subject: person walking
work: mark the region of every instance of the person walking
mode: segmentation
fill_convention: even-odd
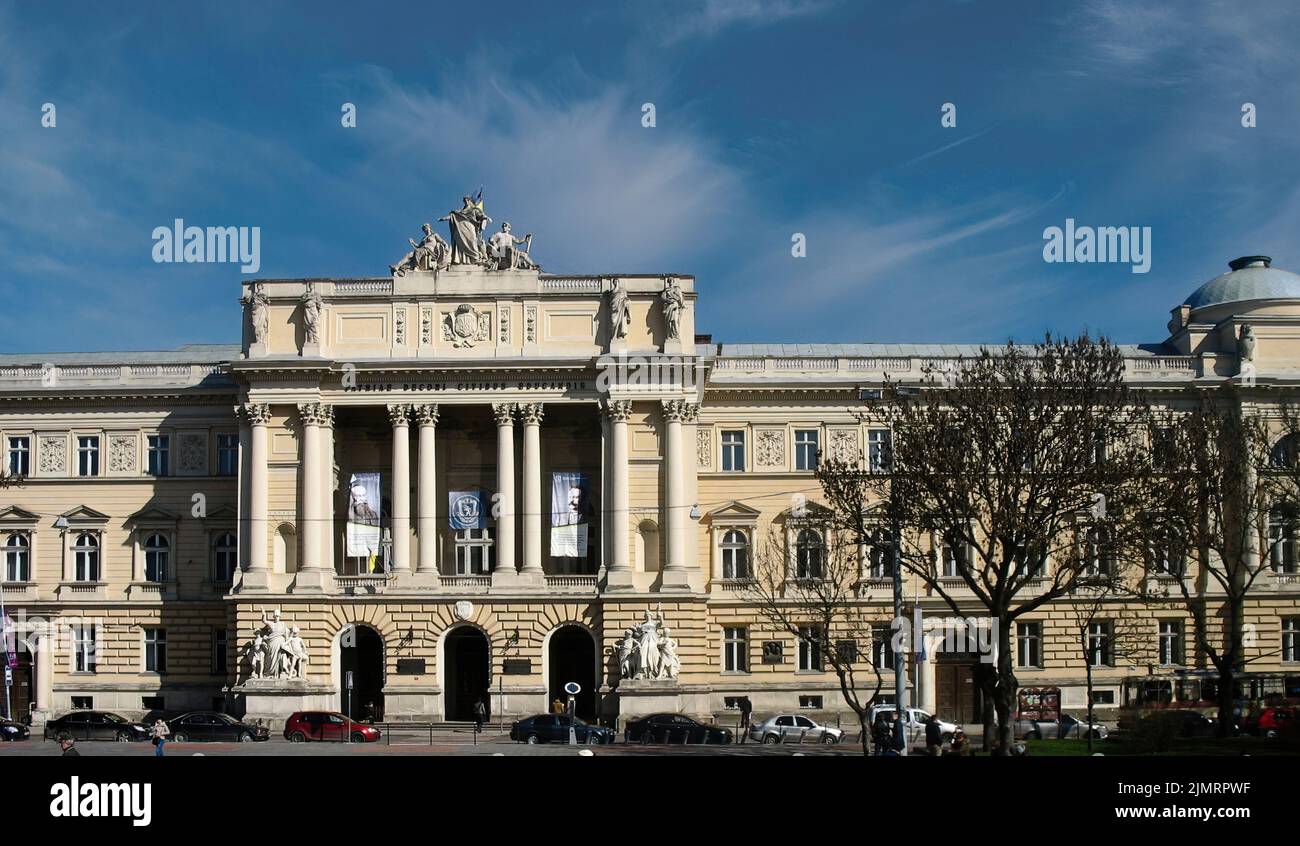
[[[901,756],[905,751],[907,747],[907,739],[903,713],[900,709],[895,714],[892,731],[892,736],[890,745],[894,754]]]
[[[62,751],[61,755],[64,757],[79,757],[80,755],[79,751],[75,748],[75,741],[71,738],[65,738],[60,744]]]
[[[939,718],[935,715],[931,715],[926,725],[925,731],[927,751],[930,756],[940,756],[942,750],[943,738]]]
[[[151,729],[152,741],[155,748],[155,757],[163,757],[165,744],[170,732],[169,728],[163,720],[160,718],[156,720]]]
[[[886,712],[877,712],[876,719],[872,726],[872,734],[873,754],[877,756],[883,756],[890,745],[890,728],[886,716]]]
[[[474,704],[473,709],[475,724],[475,733],[481,733],[487,716],[487,709],[481,697]]]
[[[740,743],[746,742],[751,720],[752,708],[752,704],[747,695],[741,698],[739,702],[740,716],[739,728],[738,729]]]

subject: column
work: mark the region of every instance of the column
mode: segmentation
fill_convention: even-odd
[[[334,517],[335,489],[334,458],[335,454],[334,429],[334,408],[330,405],[322,405],[323,412],[321,428],[321,446],[322,454],[320,488],[322,524],[321,529],[321,551],[323,566],[331,571],[335,570],[335,526]]]
[[[269,514],[268,501],[268,440],[267,425],[270,420],[270,405],[249,403],[243,407],[251,429],[250,452],[250,477],[246,519],[241,521],[241,531],[247,530],[248,574],[257,574],[250,580],[246,575],[242,584],[247,587],[267,587],[269,570],[267,558],[268,552],[268,539],[267,534]]]
[[[53,667],[58,640],[57,636],[41,635],[34,645],[32,656],[35,666],[35,708],[38,713],[44,714],[47,719],[52,716]]]
[[[610,534],[610,559],[608,563],[606,584],[607,590],[628,589],[632,587],[632,572],[629,560],[630,503],[629,488],[628,427],[632,406],[630,401],[611,401],[606,402],[604,413],[608,422],[610,439],[607,476],[610,487],[609,501],[611,510],[607,522]]]
[[[509,578],[515,574],[517,563],[515,553],[515,530],[514,521],[516,512],[514,486],[514,415],[516,407],[514,403],[493,404],[492,409],[498,433],[497,470],[497,490],[495,506],[496,518],[496,571],[494,577],[500,574]]]
[[[418,573],[436,575],[438,570],[437,553],[437,515],[438,499],[436,485],[435,433],[439,415],[437,404],[415,405],[414,410],[419,427],[418,442],[418,482],[417,503]]]
[[[299,534],[302,539],[302,559],[293,586],[294,592],[324,590],[326,578],[322,550],[323,499],[320,490],[323,474],[321,426],[327,414],[326,407],[319,403],[299,403],[298,410],[303,432],[300,467]]]
[[[251,483],[251,450],[252,428],[243,406],[236,405],[234,410],[239,423],[239,457],[237,501],[236,512],[240,517],[247,518],[250,506],[249,495]],[[236,580],[240,579],[240,573],[249,569],[249,532],[241,528],[237,533],[237,569]]]
[[[523,424],[523,495],[522,499],[523,519],[523,558],[521,572],[528,575],[530,581],[544,583],[544,569],[542,563],[542,519],[540,435],[540,426],[543,416],[543,406],[539,403],[518,405],[519,418]]]
[[[664,400],[662,404],[665,433],[664,459],[666,473],[665,496],[666,555],[661,590],[689,590],[685,571],[686,547],[685,528],[687,516],[685,498],[685,459],[683,422],[688,413],[688,403],[680,400]]]
[[[409,463],[410,449],[409,428],[410,406],[403,404],[389,404],[387,408],[393,428],[392,447],[392,566],[394,573],[410,573],[410,470]]]

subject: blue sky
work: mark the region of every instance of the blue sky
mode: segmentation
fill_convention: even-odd
[[[665,0],[651,4],[537,2],[477,4],[405,3],[20,3],[0,4],[0,352],[150,349],[239,339],[237,265],[153,263],[151,231],[181,216],[188,224],[261,226],[261,277],[381,276],[419,230],[482,185],[489,215],[536,235],[532,254],[548,271],[564,273],[694,273],[700,290],[699,330],[733,342],[992,342],[1088,328],[1126,342],[1161,341],[1169,310],[1239,254],[1269,253],[1277,265],[1300,271],[1300,51],[1300,8],[1292,2],[953,2],[869,3],[862,0]],[[1152,227],[1152,270],[1135,275],[1123,264],[1045,264],[1042,232],[1069,217],[1081,224]],[[357,127],[340,126],[343,102],[357,104]],[[957,127],[939,125],[944,102],[957,105]],[[1257,106],[1258,126],[1240,126],[1244,102]],[[795,231],[807,237],[807,257],[790,256]],[[57,127],[40,126],[45,102],[57,107]],[[645,102],[656,104],[657,127],[640,125]]]

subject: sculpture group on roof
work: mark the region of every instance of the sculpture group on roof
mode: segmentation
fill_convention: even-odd
[[[481,188],[476,197],[464,196],[462,208],[451,211],[437,220],[448,222],[450,242],[435,233],[431,224],[424,223],[420,240],[409,239],[412,249],[389,269],[397,277],[411,271],[440,271],[456,266],[478,267],[489,270],[541,270],[530,256],[532,233],[521,238],[514,236],[509,222],[503,222],[499,231],[485,239],[486,228],[493,220],[485,214]]]

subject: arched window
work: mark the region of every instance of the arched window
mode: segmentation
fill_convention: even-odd
[[[221,533],[214,538],[212,550],[213,581],[218,584],[228,584],[232,582],[237,563],[238,549],[237,537],[232,533]]]
[[[455,575],[486,575],[492,570],[494,561],[494,544],[489,529],[462,529],[455,532]]]
[[[4,552],[5,559],[4,580],[10,582],[26,582],[30,580],[30,541],[26,535],[19,533],[15,533],[10,535],[5,545]]]
[[[95,534],[88,532],[79,535],[74,545],[75,580],[82,582],[98,582],[100,578],[99,542]]]
[[[167,581],[170,545],[166,537],[161,534],[154,533],[147,538],[144,545],[145,553],[145,581],[160,583]]]
[[[1275,443],[1270,452],[1270,462],[1273,467],[1281,469],[1291,469],[1296,467],[1300,456],[1300,433],[1289,433]]]
[[[1274,573],[1297,573],[1296,527],[1294,522],[1283,508],[1275,508],[1270,512],[1268,525],[1269,563]]]
[[[798,532],[796,543],[796,579],[818,579],[823,577],[824,546],[820,533],[813,529],[804,529]]]
[[[729,530],[724,533],[721,544],[722,566],[723,579],[747,579],[751,578],[749,562],[749,543],[746,534],[739,530]]]

